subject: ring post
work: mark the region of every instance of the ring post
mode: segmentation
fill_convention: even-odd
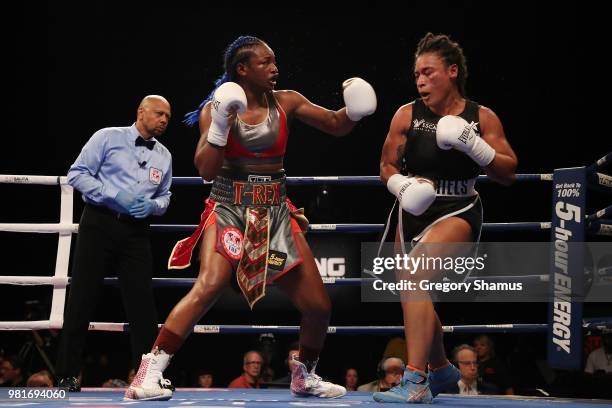
[[[549,327],[547,343],[549,365],[553,368],[577,370],[581,368],[582,360],[582,326],[583,300],[584,248],[581,244],[585,239],[586,175],[586,166],[577,168],[555,169],[553,176],[553,192],[552,207],[550,281],[551,299],[549,306]]]

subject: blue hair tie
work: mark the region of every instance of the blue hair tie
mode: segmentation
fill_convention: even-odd
[[[200,103],[197,109],[193,111],[188,113],[184,115],[183,123],[191,127],[195,126],[199,122],[199,118],[201,111],[208,101],[209,102],[213,97],[214,93],[219,86],[226,82],[229,82],[230,79],[228,74],[225,73],[215,81],[215,85],[213,89],[204,101]]]

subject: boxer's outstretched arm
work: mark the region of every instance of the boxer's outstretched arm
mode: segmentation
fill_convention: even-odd
[[[486,174],[493,180],[504,185],[510,185],[515,179],[515,173],[518,161],[516,156],[505,135],[501,122],[497,116],[491,109],[481,106],[479,112],[480,126],[483,140],[489,144],[495,151],[495,156],[492,162],[484,168]]]
[[[276,91],[275,95],[278,99],[281,105],[289,117],[295,117],[302,122],[319,130],[334,136],[343,136],[349,133],[357,123],[350,120],[346,114],[346,107],[336,111],[330,110],[310,102],[306,97],[295,91],[289,90],[283,90],[281,91]]]
[[[288,116],[294,116],[301,121],[326,133],[336,136],[343,136],[349,133],[359,120],[374,113],[377,105],[376,95],[372,86],[361,78],[352,78],[343,82],[343,96],[346,107],[336,111],[329,110],[313,103],[298,92],[289,90],[274,92]]]

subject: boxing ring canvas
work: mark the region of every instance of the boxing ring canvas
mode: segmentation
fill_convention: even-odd
[[[193,407],[202,408],[209,407],[280,408],[303,407],[393,407],[400,404],[387,404],[374,402],[371,393],[359,392],[350,392],[341,398],[328,400],[320,399],[314,397],[306,398],[293,397],[289,390],[245,389],[199,389],[191,388],[177,389],[172,399],[168,401],[122,401],[125,389],[85,388],[79,393],[71,393],[66,399],[58,401],[21,401],[0,398],[0,406],[7,407],[35,406],[62,407],[118,407],[122,406],[155,407]],[[520,407],[539,408],[549,407],[582,408],[612,406],[612,401],[509,396],[465,396],[441,394],[434,401],[433,405],[441,407],[454,408],[476,407],[481,408],[516,408]]]

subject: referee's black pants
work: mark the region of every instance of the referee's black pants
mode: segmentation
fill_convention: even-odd
[[[58,352],[56,371],[58,377],[77,377],[82,367],[82,356],[89,324],[96,306],[109,300],[99,299],[104,287],[103,279],[117,271],[123,303],[130,329],[133,367],[138,367],[141,355],[149,352],[157,336],[157,316],[152,287],[152,255],[150,241],[150,228],[147,220],[138,220],[123,215],[119,216],[108,209],[87,204],[81,217],[72,268],[70,289],[64,316],[64,322]]]

